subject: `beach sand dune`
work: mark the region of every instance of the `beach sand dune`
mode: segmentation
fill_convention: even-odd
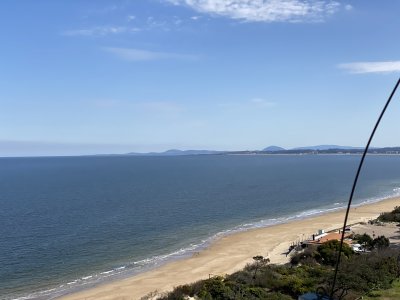
[[[239,270],[252,261],[252,257],[258,255],[269,257],[272,263],[286,263],[289,258],[285,254],[292,243],[301,241],[309,237],[319,229],[327,231],[343,227],[344,211],[342,210],[306,219],[289,222],[264,228],[255,229],[226,236],[214,242],[211,246],[190,258],[184,259],[166,264],[156,269],[125,279],[101,285],[97,287],[59,298],[65,300],[123,300],[138,299],[150,292],[155,291],[164,292],[172,289],[176,286],[207,278],[211,275],[222,275],[232,273]],[[379,202],[352,208],[349,217],[348,224],[368,221],[377,217],[381,212],[390,211],[396,206],[400,205],[400,198],[393,198]],[[365,228],[358,227],[361,231]]]

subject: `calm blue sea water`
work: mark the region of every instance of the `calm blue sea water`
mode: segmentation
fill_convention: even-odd
[[[122,157],[0,158],[0,299],[48,299],[107,280],[123,277],[154,267],[167,261],[189,255],[205,246],[220,235],[249,228],[264,226],[307,216],[343,206],[348,197],[359,156],[196,156],[174,157]],[[378,200],[398,193],[400,186],[400,156],[369,156],[367,160],[356,195],[356,203]]]

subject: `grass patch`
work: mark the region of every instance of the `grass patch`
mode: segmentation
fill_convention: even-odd
[[[393,287],[391,288],[386,290],[382,290],[371,292],[369,296],[365,297],[364,298],[364,299],[369,300],[396,300],[400,299],[400,281],[399,279],[395,281],[394,280]]]

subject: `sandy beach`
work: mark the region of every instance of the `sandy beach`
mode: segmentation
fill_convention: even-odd
[[[104,284],[94,288],[58,298],[64,300],[76,300],[80,299],[93,300],[107,300],[111,299],[125,300],[138,299],[152,291],[165,292],[176,286],[207,278],[211,275],[222,275],[234,272],[242,268],[251,261],[253,256],[258,255],[269,257],[272,263],[285,263],[290,258],[285,255],[291,243],[304,240],[320,229],[327,231],[339,228],[343,225],[344,211],[340,210],[322,215],[259,229],[255,229],[226,236],[216,241],[206,249],[189,258],[169,263],[158,268],[126,279]],[[392,198],[383,201],[357,207],[351,209],[348,224],[363,222],[376,218],[381,212],[390,211],[396,206],[400,205],[400,198]],[[358,227],[362,231],[368,231],[368,228]]]

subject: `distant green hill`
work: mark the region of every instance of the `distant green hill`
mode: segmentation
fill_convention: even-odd
[[[272,146],[274,145],[267,147],[262,150],[263,151],[273,151],[271,152],[278,151],[283,151],[287,150],[283,148],[278,146]]]

